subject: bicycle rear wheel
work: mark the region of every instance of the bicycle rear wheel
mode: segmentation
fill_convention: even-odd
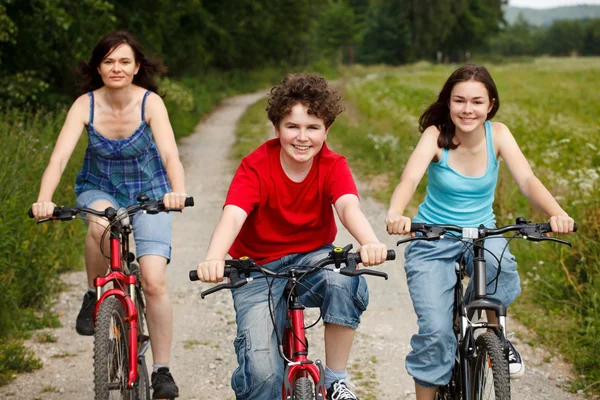
[[[312,400],[315,398],[315,394],[313,390],[313,386],[312,382],[309,378],[305,377],[301,377],[296,380],[295,385],[295,389],[294,400]]]
[[[129,350],[125,312],[119,300],[114,297],[109,297],[100,305],[96,321],[94,337],[94,372],[95,400],[121,399],[134,400],[134,392],[127,388],[129,360]]]
[[[471,362],[473,399],[478,400],[496,399],[499,400],[509,400],[511,396],[509,374],[507,360],[503,349],[503,345],[499,338],[493,333],[487,332],[476,338],[476,345],[477,349],[476,358]]]

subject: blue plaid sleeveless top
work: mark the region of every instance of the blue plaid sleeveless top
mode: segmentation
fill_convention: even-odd
[[[90,110],[89,123],[86,127],[88,134],[88,143],[82,168],[76,178],[75,193],[79,195],[87,190],[100,190],[114,197],[122,207],[137,203],[136,196],[141,193],[148,195],[150,199],[160,199],[171,190],[166,171],[152,136],[152,132],[145,120],[145,106],[146,98],[152,92],[148,91],[144,94],[141,110],[141,123],[132,136],[119,140],[112,140],[104,137],[96,131],[93,124],[94,112],[94,96],[92,91],[88,93],[90,101]]]

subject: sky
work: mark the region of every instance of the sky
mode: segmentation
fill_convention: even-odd
[[[509,0],[509,5],[518,7],[539,8],[547,8],[563,6],[583,4],[587,4],[600,5],[600,0]]]

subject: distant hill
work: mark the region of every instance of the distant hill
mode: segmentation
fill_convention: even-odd
[[[600,18],[600,5],[583,5],[557,7],[544,9],[538,9],[507,6],[505,13],[505,18],[509,24],[513,24],[516,20],[519,13],[522,13],[525,18],[530,24],[538,26],[551,25],[554,20],[563,19],[575,19]],[[582,0],[583,4],[586,0]]]

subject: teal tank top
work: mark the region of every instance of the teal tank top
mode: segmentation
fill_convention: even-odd
[[[443,149],[441,159],[437,162],[431,162],[428,168],[428,184],[426,190],[426,197],[418,209],[418,213],[412,221],[421,223],[442,224],[452,224],[465,227],[477,227],[481,224],[487,227],[495,225],[495,216],[493,212],[494,193],[497,184],[499,163],[495,154],[492,135],[492,129],[490,121],[486,121],[484,125],[485,129],[487,153],[487,170],[482,176],[476,177],[465,176],[452,169],[448,164],[448,149]]]

